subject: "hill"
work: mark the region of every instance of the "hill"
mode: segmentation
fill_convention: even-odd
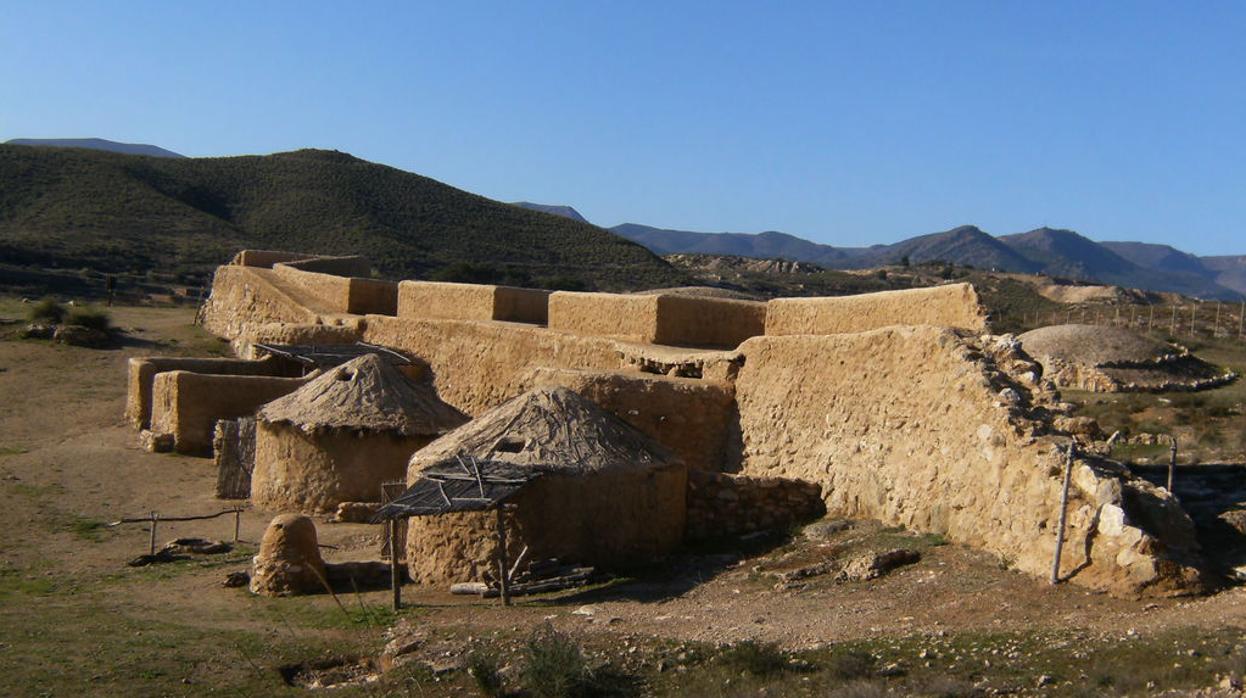
[[[7,141],[5,145],[20,145],[25,146],[78,148],[104,151],[125,154],[158,157],[182,158],[186,156],[153,145],[124,143],[96,138],[62,139],[26,139],[20,138]]]
[[[1005,244],[974,226],[961,226],[950,230],[911,238],[895,244],[871,247],[868,252],[855,259],[856,265],[862,267],[877,266],[901,263],[906,258],[912,263],[939,261],[953,262],[962,266],[1017,272],[1032,272],[1037,270],[1039,265],[1015,251]]]
[[[390,278],[443,278],[557,287],[623,289],[678,285],[685,277],[646,249],[594,226],[489,200],[428,178],[333,151],[307,150],[262,156],[192,159],[136,157],[107,152],[0,145],[0,257],[8,264],[144,274],[171,273],[197,280],[242,247],[286,249],[329,254],[363,254]]]
[[[512,205],[531,210],[560,216],[584,223],[590,223],[577,210],[572,207],[563,205],[550,205],[521,201],[519,202],[513,202]]]
[[[658,228],[634,223],[626,223],[610,228],[612,232],[639,243],[660,254],[672,254],[676,253],[722,255],[759,258],[778,258],[832,265],[853,258],[860,250],[815,243],[783,232],[769,231],[757,234],[741,233],[705,233]]]

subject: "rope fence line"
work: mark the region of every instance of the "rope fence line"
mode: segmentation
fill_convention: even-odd
[[[240,542],[241,513],[245,510],[241,507],[234,507],[211,514],[183,516],[163,516],[154,510],[145,517],[132,517],[122,518],[107,524],[107,527],[115,527],[123,524],[138,523],[150,523],[149,555],[156,555],[157,528],[160,522],[182,522],[214,519],[231,514],[234,514],[233,541],[234,545]],[[320,548],[337,550],[337,546],[325,544],[318,544]]]

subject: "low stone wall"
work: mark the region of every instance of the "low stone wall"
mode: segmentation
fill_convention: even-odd
[[[888,328],[856,334],[754,338],[740,348],[746,359],[735,384],[743,444],[743,475],[795,477],[824,485],[828,511],[838,516],[877,519],[887,524],[946,535],[949,539],[997,553],[1023,571],[1047,575],[1052,560],[1063,460],[1056,447],[1068,437],[1048,434],[1049,425],[1030,416],[1029,407],[1052,397],[1035,385],[1001,372],[1001,362],[1033,366],[1004,339],[999,347],[976,345],[976,340],[948,329],[921,326]],[[1190,519],[1168,493],[1128,474],[1085,461],[1076,466],[1061,573],[1076,583],[1120,593],[1180,593],[1203,588],[1202,563]]]
[[[692,541],[708,540],[763,531],[786,529],[796,524],[821,517],[826,511],[822,497],[822,488],[814,483],[793,479],[748,477],[692,470],[689,474],[687,502],[687,540]]]
[[[176,370],[223,375],[297,376],[302,371],[281,361],[271,360],[254,361],[239,359],[223,359],[172,357],[132,357],[128,361],[127,399],[124,417],[137,429],[148,429],[151,424],[152,400],[152,386],[156,375],[162,372]]]
[[[534,324],[546,324],[550,291],[491,285],[407,280],[398,284],[397,316],[404,318],[419,319],[493,320]]]
[[[197,455],[210,455],[216,420],[250,416],[263,404],[294,391],[316,375],[299,378],[270,377],[266,376],[202,374],[179,370],[158,373],[153,381],[152,398],[151,432],[172,435],[176,452]]]
[[[626,294],[561,292],[550,295],[549,312],[549,328],[582,335],[610,337],[627,341],[676,346],[733,348],[749,337],[762,335],[765,331],[766,304],[757,302],[670,294]]]
[[[537,368],[524,373],[515,382],[511,392],[519,394],[533,388],[556,386],[569,388],[615,415],[678,454],[689,469],[720,471],[727,460],[726,451],[735,420],[734,391],[730,382],[667,377],[637,372],[601,371]]]
[[[927,325],[956,328],[979,332],[987,329],[987,316],[972,285],[963,282],[928,288],[888,291],[838,297],[801,298],[777,298],[768,302],[765,335],[817,335],[862,332],[894,325]]]

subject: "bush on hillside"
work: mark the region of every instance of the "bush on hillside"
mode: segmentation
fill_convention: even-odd
[[[29,320],[33,323],[44,324],[60,324],[66,314],[66,309],[58,302],[54,299],[50,298],[46,298],[32,305],[28,313]]]
[[[104,332],[108,332],[111,328],[111,319],[108,313],[100,309],[87,307],[77,307],[70,310],[65,317],[65,324],[76,325]]]

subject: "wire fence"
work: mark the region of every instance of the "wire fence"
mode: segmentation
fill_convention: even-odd
[[[1063,324],[1083,324],[1120,327],[1147,332],[1161,332],[1173,337],[1212,338],[1246,340],[1246,303],[1224,303],[1217,300],[1183,304],[1082,305],[1063,309],[1003,314],[1001,319],[1005,325],[1033,328]]]

